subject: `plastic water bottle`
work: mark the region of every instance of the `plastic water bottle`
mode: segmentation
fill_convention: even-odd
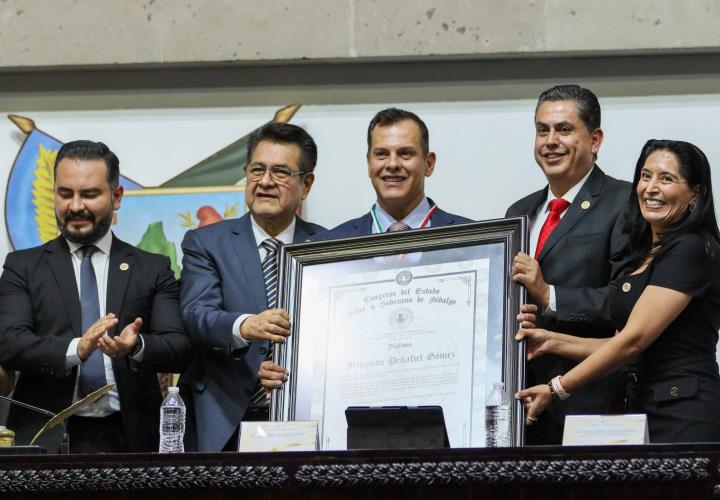
[[[511,419],[510,400],[504,389],[504,384],[501,382],[495,382],[493,388],[486,400],[486,447],[506,447],[510,446],[510,423]]]
[[[184,452],[184,441],[186,409],[181,397],[180,397],[178,387],[168,387],[168,393],[161,406],[160,413],[160,438],[159,453],[180,453]]]

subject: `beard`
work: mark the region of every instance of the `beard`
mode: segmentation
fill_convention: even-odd
[[[109,208],[107,213],[99,219],[91,212],[86,210],[79,212],[68,211],[63,222],[58,219],[58,228],[62,236],[68,240],[76,244],[85,245],[94,243],[105,235],[112,224],[113,212],[112,208]],[[92,222],[92,227],[89,232],[82,234],[73,233],[70,227],[70,223],[74,220],[86,220]]]

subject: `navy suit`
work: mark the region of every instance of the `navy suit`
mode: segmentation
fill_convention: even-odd
[[[627,265],[626,236],[623,232],[624,219],[623,212],[630,198],[631,184],[606,175],[596,166],[563,217],[546,241],[538,258],[544,281],[555,286],[557,314],[539,318],[536,325],[549,330],[590,338],[611,337],[615,332],[608,313],[609,284]],[[623,411],[623,382],[618,371],[572,393],[570,399],[554,403],[527,431],[527,444],[561,444],[565,414],[618,413]],[[527,387],[546,383],[553,377],[568,372],[577,363],[554,355],[546,355],[529,363],[527,367]],[[547,198],[548,186],[514,203],[507,211],[506,217],[526,215],[534,217]],[[541,214],[535,224],[543,224],[545,216]]]
[[[241,314],[256,314],[268,309],[259,253],[248,212],[241,218],[224,221],[190,231],[186,234],[182,244],[184,254],[181,284],[181,307],[186,328],[195,346],[195,353],[191,369],[181,378],[181,384],[190,390],[194,415],[194,431],[198,451],[216,452],[221,450],[240,423],[250,404],[250,399],[258,383],[257,372],[269,349],[268,341],[252,342],[248,348],[232,351],[232,328],[235,321]],[[325,229],[297,218],[293,242],[308,242]]]
[[[335,239],[362,236],[373,234],[373,219],[371,213],[369,212],[358,218],[350,220],[328,231],[324,234],[322,239]],[[431,227],[439,227],[454,224],[459,224],[473,222],[469,219],[461,216],[448,213],[438,208],[431,217]],[[433,205],[432,199],[428,201]]]

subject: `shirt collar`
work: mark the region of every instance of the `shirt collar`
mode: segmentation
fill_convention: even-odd
[[[293,217],[292,221],[284,230],[274,237],[270,236],[255,220],[251,213],[250,217],[253,234],[255,238],[256,244],[259,248],[262,242],[267,239],[274,238],[280,241],[284,244],[292,244],[294,237],[296,222],[296,217]]]
[[[575,198],[589,177],[595,167],[593,166],[586,174],[583,178],[566,192],[561,198],[565,200],[570,204],[572,204]],[[549,209],[549,204],[555,197],[552,192],[552,191],[548,186],[548,191],[547,196],[543,205],[541,209],[538,213],[546,213]]]
[[[420,203],[401,221],[407,224],[411,229],[415,229],[419,228],[431,208],[429,201],[427,197],[423,197]],[[394,218],[383,209],[380,204],[376,202],[374,205],[374,210],[376,218],[382,232],[386,232],[388,228],[396,219]],[[374,226],[372,230],[377,232],[378,228]]]
[[[112,231],[108,230],[101,238],[90,244],[97,247],[103,254],[109,255],[112,244],[113,234],[112,236]],[[81,248],[86,245],[76,243],[69,240],[65,239],[69,247],[71,253],[75,253]]]

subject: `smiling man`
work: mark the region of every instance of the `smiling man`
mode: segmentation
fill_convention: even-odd
[[[622,213],[629,200],[631,184],[608,176],[595,164],[604,136],[601,126],[601,110],[597,98],[590,90],[574,85],[562,85],[551,88],[540,95],[535,113],[535,138],[534,155],[548,182],[546,187],[514,203],[507,211],[506,217],[528,215],[530,219],[530,255],[520,253],[514,258],[512,278],[526,287],[532,302],[538,306],[537,327],[588,337],[608,337],[615,334],[605,307],[609,292],[607,285],[624,268],[626,238],[624,234]],[[616,413],[623,411],[620,373],[608,377],[556,405],[527,430],[528,444],[560,444],[565,414]],[[572,362],[556,356],[548,355],[528,363],[527,386],[546,382],[556,375],[566,372],[573,366]]]
[[[119,160],[102,142],[74,141],[63,145],[58,152],[55,167],[54,206],[60,236],[41,246],[8,254],[0,282],[0,362],[4,367],[21,372],[14,393],[16,399],[57,413],[79,399],[108,384],[116,385],[108,394],[70,417],[67,424],[71,453],[157,451],[161,395],[156,373],[185,370],[190,360],[191,345],[183,330],[178,300],[179,286],[173,274],[168,257],[147,253],[117,239],[110,230],[114,212],[120,208],[124,189],[119,183]],[[48,419],[36,413],[27,413],[12,406],[8,423],[16,431],[18,444],[26,444]]]
[[[181,307],[187,331],[196,346],[193,364],[180,383],[190,390],[194,419],[190,419],[190,430],[197,442],[188,441],[188,447],[208,452],[236,449],[239,423],[243,420],[268,420],[268,402],[258,384],[257,370],[270,351],[270,342],[282,342],[291,331],[287,312],[275,307],[277,253],[280,245],[295,242],[304,242],[316,238],[324,229],[317,225],[308,223],[296,216],[296,212],[309,193],[313,184],[317,153],[315,142],[302,128],[288,124],[271,123],[256,131],[248,143],[245,198],[249,213],[240,218],[220,222],[187,232],[182,245],[184,255],[181,282]]]
[[[377,113],[370,122],[367,134],[367,158],[368,174],[377,197],[377,201],[368,213],[358,218],[346,222],[326,233],[325,239],[366,235],[378,233],[470,222],[467,218],[451,214],[439,209],[433,201],[425,195],[425,179],[433,174],[436,162],[436,154],[429,149],[429,132],[424,122],[415,113],[395,108],[388,108]]]

